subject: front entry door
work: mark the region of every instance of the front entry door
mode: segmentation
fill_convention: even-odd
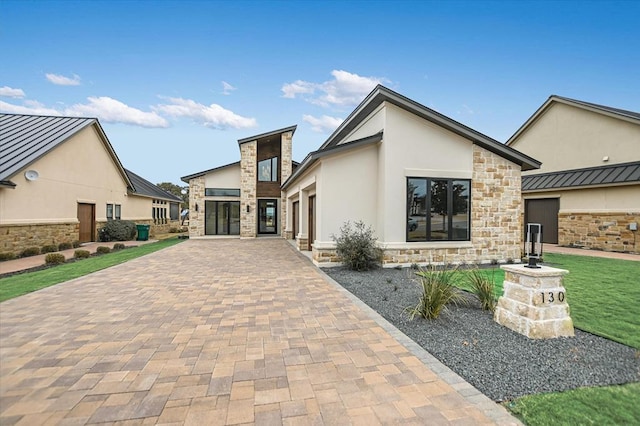
[[[277,234],[278,231],[277,226],[278,221],[277,216],[277,199],[260,199],[258,202],[258,234]]]
[[[95,204],[78,203],[77,213],[79,224],[79,240],[81,243],[95,241]]]

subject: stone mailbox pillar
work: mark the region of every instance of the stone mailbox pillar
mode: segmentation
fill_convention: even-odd
[[[538,339],[574,336],[574,330],[566,297],[566,292],[562,282],[563,276],[569,271],[543,266],[538,269],[527,268],[523,265],[504,265],[500,267],[505,271],[505,276],[503,296],[500,297],[494,314],[494,320],[500,324],[528,337]]]

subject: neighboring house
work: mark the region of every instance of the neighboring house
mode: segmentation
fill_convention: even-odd
[[[542,223],[544,242],[602,250],[640,252],[640,237],[637,230],[640,220],[640,113],[623,110],[553,95],[522,125],[506,144],[542,161],[542,167],[538,170],[523,174],[522,189],[525,208],[525,222]]]
[[[521,220],[521,170],[537,169],[541,163],[521,153],[382,86],[377,86],[317,151],[311,152],[295,170],[291,166],[291,140],[296,126],[240,140],[241,162],[181,178],[190,184],[191,236],[231,233],[245,237],[274,233],[295,241],[298,249],[311,251],[314,262],[320,266],[338,262],[333,238],[346,221],[362,221],[373,228],[384,253],[384,266],[449,262],[453,263],[519,260],[521,256],[522,227]]]
[[[97,232],[107,220],[125,219],[150,224],[154,222],[153,212],[157,212],[156,223],[170,221],[172,205],[180,202],[179,198],[165,192],[136,175],[124,169],[97,119],[89,118],[42,116],[0,113],[0,251],[18,252],[26,247],[77,241],[84,242],[97,241]]]

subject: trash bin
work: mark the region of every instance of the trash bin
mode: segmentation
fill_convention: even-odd
[[[136,224],[137,230],[137,241],[147,241],[149,237],[149,235],[150,225],[140,224]]]

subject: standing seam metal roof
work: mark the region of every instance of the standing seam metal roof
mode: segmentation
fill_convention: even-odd
[[[128,176],[134,187],[134,193],[138,195],[145,196],[178,202],[182,202],[182,199],[166,191],[129,170],[124,169]]]
[[[546,190],[588,186],[618,184],[626,184],[640,182],[640,161],[628,163],[610,165],[580,169],[524,176],[522,178],[522,191]]]

